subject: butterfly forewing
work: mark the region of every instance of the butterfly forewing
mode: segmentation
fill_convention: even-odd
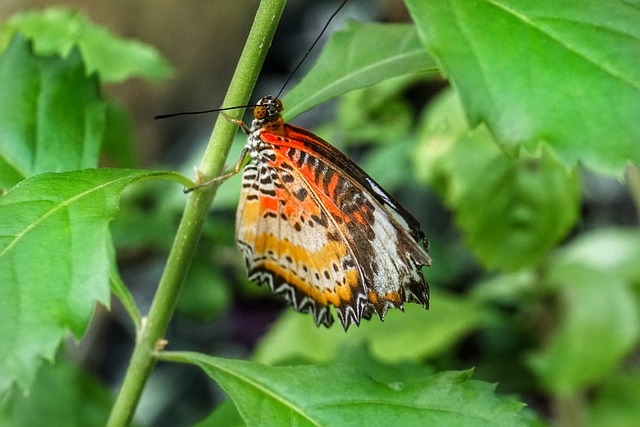
[[[295,192],[283,185],[287,172],[276,170],[265,164],[247,166],[244,171],[241,201],[238,211],[236,231],[238,244],[245,257],[249,278],[267,284],[275,294],[283,296],[297,311],[313,313],[317,324],[331,325],[333,319],[329,311],[329,304],[337,307],[354,305],[351,289],[358,283],[354,256],[343,242],[329,237],[338,232],[327,219],[320,204],[311,202],[310,191],[303,181],[297,181]]]

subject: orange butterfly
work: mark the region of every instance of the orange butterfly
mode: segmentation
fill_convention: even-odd
[[[240,121],[231,119],[250,137],[240,160],[249,152],[253,163],[244,168],[241,195],[236,217],[236,242],[245,259],[249,279],[267,284],[273,293],[281,296],[298,311],[312,314],[317,325],[331,326],[333,319],[329,306],[333,305],[345,330],[354,322],[358,326],[362,318],[369,319],[375,311],[382,321],[389,307],[403,309],[403,302],[416,302],[428,308],[429,290],[420,267],[432,264],[427,253],[428,243],[416,219],[349,158],[321,138],[303,129],[285,123],[281,115],[283,105],[279,99],[266,95],[254,108],[254,119],[250,128]],[[235,173],[241,168],[238,162]]]

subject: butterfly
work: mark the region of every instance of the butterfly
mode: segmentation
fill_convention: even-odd
[[[244,258],[249,279],[267,285],[273,293],[285,299],[296,311],[313,314],[316,325],[331,326],[334,320],[329,306],[334,307],[338,317],[345,330],[352,324],[360,325],[361,319],[370,319],[375,312],[382,321],[389,308],[403,309],[404,302],[414,302],[428,308],[429,289],[421,268],[431,265],[427,240],[416,219],[354,162],[330,144],[307,130],[285,123],[282,117],[283,104],[277,97],[267,96],[259,100],[253,111],[254,119],[250,127],[241,121],[232,119],[249,137],[235,171],[239,171],[244,158],[248,153],[253,161],[244,168],[241,194],[236,219],[236,243]]]

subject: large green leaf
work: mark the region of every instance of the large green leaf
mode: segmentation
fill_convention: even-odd
[[[20,32],[34,41],[36,52],[41,55],[59,54],[66,57],[76,45],[80,50],[85,61],[88,73],[98,72],[102,81],[111,82],[118,82],[134,77],[141,77],[151,79],[160,79],[169,77],[173,71],[168,62],[153,48],[139,42],[117,38],[106,29],[91,22],[82,13],[66,8],[55,7],[39,11],[31,11],[17,14],[7,21],[0,29],[0,51],[3,43],[16,32]]]
[[[491,268],[514,270],[538,263],[559,240],[565,236],[578,217],[580,197],[580,187],[577,173],[568,171],[544,150],[537,159],[524,155],[519,159],[511,159],[497,146],[486,128],[469,129],[458,100],[453,91],[434,101],[424,121],[423,142],[416,157],[419,177],[428,182],[436,189],[449,207],[454,210],[457,224],[464,230],[466,242],[485,265]]]
[[[640,122],[637,118],[640,107],[640,24],[640,3],[636,0],[529,1],[513,0],[462,0],[440,1],[405,0],[427,50],[434,56],[460,93],[472,126],[484,121],[501,142],[512,144],[523,144],[533,150],[541,144],[548,145],[568,165],[573,166],[579,161],[592,168],[621,176],[628,161],[640,162]]]
[[[637,300],[630,287],[640,279],[637,265],[640,258],[640,236],[636,230],[627,232],[628,236],[615,240],[616,235],[622,235],[621,231],[609,230],[579,239],[558,253],[549,267],[547,280],[559,292],[561,299],[560,324],[549,344],[531,358],[531,364],[547,388],[560,395],[571,395],[609,376],[624,357],[637,347],[640,336],[640,311]],[[635,265],[635,275],[629,276],[631,262]],[[594,253],[585,255],[590,248]]]
[[[221,386],[230,396],[247,425],[274,426],[292,425],[301,426],[343,426],[356,425],[379,426],[402,425],[407,426],[432,425],[517,426],[531,423],[518,413],[523,405],[511,400],[497,397],[494,393],[494,385],[470,379],[471,372],[447,372],[388,383],[378,382],[360,370],[344,366],[296,366],[274,367],[252,362],[211,357],[196,353],[168,353],[161,355],[161,359],[196,364]]]
[[[97,301],[109,305],[109,273],[113,251],[108,225],[117,212],[120,193],[131,182],[146,178],[178,180],[188,186],[189,181],[171,172],[115,169],[89,169],[77,171],[40,174],[22,181],[0,199],[0,311],[2,319],[0,330],[0,394],[15,381],[24,389],[28,389],[42,358],[51,359],[60,341],[69,329],[78,338],[84,331]]]
[[[388,363],[399,363],[403,361],[419,361],[440,354],[464,336],[475,330],[487,325],[493,318],[492,312],[471,300],[454,296],[436,289],[432,293],[432,303],[429,311],[412,304],[406,304],[404,313],[397,311],[389,312],[383,324],[374,318],[371,322],[363,322],[359,328],[352,328],[347,335],[337,328],[317,328],[307,317],[294,312],[286,312],[263,339],[254,354],[256,360],[266,363],[281,363],[285,361],[302,359],[316,363],[326,363],[336,360],[337,355],[347,347],[366,346],[376,359]]]
[[[100,96],[96,77],[87,77],[79,53],[74,49],[65,60],[58,57],[40,57],[33,55],[29,42],[17,35],[0,57],[0,189],[7,189],[26,177],[43,172],[57,172],[97,166],[98,158],[105,125],[105,106]]]
[[[286,119],[290,119],[330,99],[355,89],[362,88],[391,78],[412,73],[434,71],[435,63],[424,51],[414,27],[406,24],[366,24],[355,22],[349,22],[343,31],[332,34],[315,65],[296,87],[289,91],[283,99]]]

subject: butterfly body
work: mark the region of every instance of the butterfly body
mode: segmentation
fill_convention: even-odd
[[[273,293],[281,296],[298,311],[312,314],[317,325],[331,326],[333,319],[329,306],[333,305],[344,328],[353,323],[359,324],[362,318],[370,319],[374,312],[383,320],[388,308],[402,308],[405,301],[416,302],[428,308],[429,290],[420,267],[430,264],[430,259],[422,245],[429,246],[416,220],[358,166],[330,144],[304,129],[287,124],[281,117],[282,104],[277,98],[263,97],[254,111],[255,118],[250,129],[243,127],[250,137],[246,148],[253,162],[244,168],[242,191],[236,219],[236,241],[245,259],[249,279],[268,285]]]

